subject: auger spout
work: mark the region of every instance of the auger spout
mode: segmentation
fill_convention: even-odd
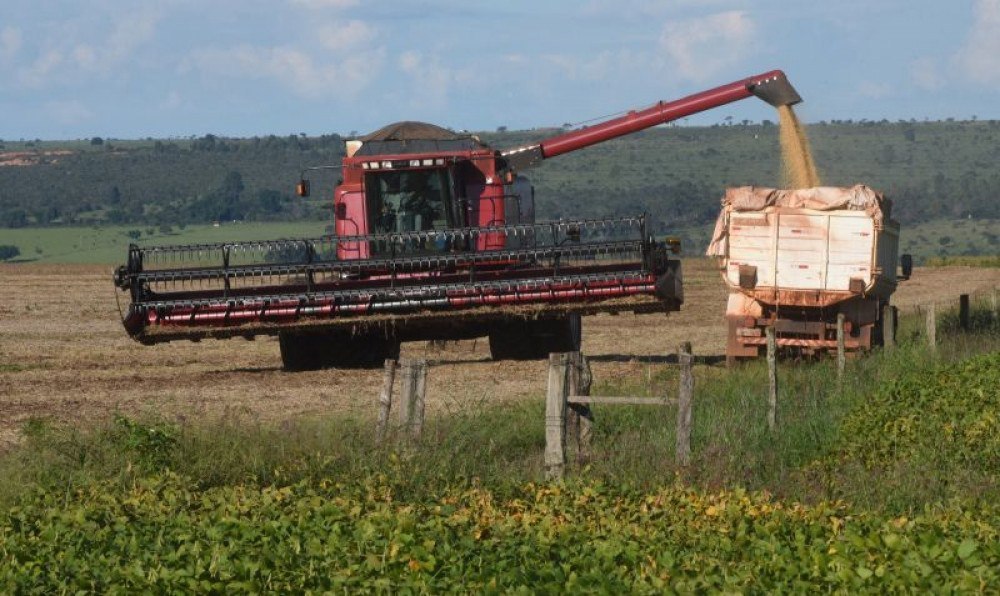
[[[800,103],[802,99],[781,70],[775,70],[747,78],[669,102],[662,101],[651,107],[581,129],[555,136],[532,145],[500,152],[513,170],[525,169],[543,160],[597,144],[605,141],[689,116],[753,96],[757,97],[775,107]]]

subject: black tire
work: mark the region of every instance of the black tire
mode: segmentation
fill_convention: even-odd
[[[554,319],[508,321],[495,327],[489,334],[489,341],[491,356],[494,360],[534,360],[547,358],[550,353],[579,351],[581,345],[582,331],[581,318],[579,314],[571,314],[565,317]]]
[[[331,367],[344,368],[368,368],[381,367],[385,359],[397,359],[400,352],[400,342],[394,338],[387,338],[382,335],[370,334],[353,336],[343,332],[333,332],[313,334],[287,332],[279,334],[279,344],[283,367],[287,371],[308,371]]]

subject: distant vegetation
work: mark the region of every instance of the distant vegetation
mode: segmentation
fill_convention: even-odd
[[[292,190],[302,167],[339,164],[343,149],[342,137],[335,134],[318,137],[298,135],[230,139],[211,135],[185,140],[119,141],[100,137],[72,142],[0,142],[0,202],[0,228],[116,224],[147,228],[220,221],[321,221],[331,217],[325,207],[337,178],[336,170],[314,177],[315,196],[307,201],[293,196]],[[537,191],[540,218],[597,216],[649,212],[656,232],[678,234],[693,249],[703,243],[704,228],[715,219],[724,187],[736,185],[781,185],[777,125],[768,121],[708,127],[671,127],[651,130],[551,160],[529,173]],[[850,185],[861,182],[886,192],[894,201],[893,215],[909,230],[914,224],[940,221],[1000,219],[1000,172],[994,166],[1000,153],[1000,121],[936,122],[834,122],[809,125],[808,132],[824,185]],[[996,254],[1000,249],[996,231],[989,229],[956,242],[946,231],[915,244],[927,255]],[[484,140],[501,149],[561,132],[556,130],[482,133]]]
[[[17,246],[11,245],[0,245],[0,261],[12,259],[20,255],[20,250]]]

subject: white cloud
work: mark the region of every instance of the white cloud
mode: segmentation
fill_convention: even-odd
[[[96,67],[98,63],[97,53],[91,45],[82,44],[75,47],[72,53],[73,60],[81,67],[85,69],[92,69]]]
[[[179,108],[183,102],[182,98],[179,92],[173,89],[159,104],[161,109],[168,110],[173,110]]]
[[[970,79],[976,82],[989,85],[1000,85],[1000,62],[997,58],[1000,54],[1000,0],[977,0],[973,10],[973,25],[964,45],[955,56],[955,60],[964,74]]]
[[[193,51],[182,66],[182,70],[192,68],[217,76],[258,79],[269,78],[287,84],[295,95],[312,99],[327,96],[351,98],[367,87],[378,75],[385,61],[385,49],[372,43],[378,34],[374,27],[360,20],[322,22],[311,27],[312,37],[318,42],[312,45],[323,50],[307,50],[296,45],[260,46],[245,44],[228,48],[206,48]],[[344,3],[325,0],[291,0],[297,3],[333,5]]]
[[[67,101],[55,101],[47,102],[44,106],[45,111],[55,122],[65,125],[77,125],[94,118],[94,113],[81,102],[77,100],[69,100]]]
[[[461,77],[442,64],[438,58],[425,59],[421,53],[413,51],[405,51],[398,57],[398,67],[411,78],[408,100],[412,102],[411,108],[440,108],[446,105],[452,84]]]
[[[289,86],[294,94],[308,98],[318,98],[329,95],[347,98],[354,96],[368,85],[381,69],[385,53],[380,48],[361,55],[353,54],[337,62],[321,63],[303,51],[290,47],[260,47],[242,45],[226,49],[204,49],[193,52],[188,64],[201,71],[212,75],[254,79],[269,78],[277,80]]]
[[[878,83],[870,81],[862,81],[858,86],[858,93],[863,97],[869,99],[883,99],[891,95],[893,91],[892,86],[887,83]]]
[[[397,105],[408,113],[419,113],[424,117],[439,118],[449,105],[452,94],[457,89],[467,89],[481,81],[481,70],[467,66],[454,66],[446,63],[437,55],[426,56],[421,52],[411,50],[400,53],[396,61],[398,69],[407,76],[408,80],[400,90],[401,94]]]
[[[64,55],[58,50],[50,49],[37,57],[29,66],[22,68],[19,72],[19,78],[22,84],[28,87],[39,87],[45,84],[49,77],[64,61]]]
[[[32,60],[25,51],[20,51],[21,65],[17,74],[17,79],[21,85],[31,88],[42,88],[56,82],[69,84],[78,81],[80,76],[109,75],[122,71],[122,64],[135,60],[137,52],[142,45],[153,39],[159,16],[157,12],[136,10],[123,12],[102,20],[110,23],[110,27],[82,30],[70,22],[53,23],[33,37],[35,55]],[[19,51],[22,43],[20,30],[5,28],[0,33],[0,58]]]
[[[0,28],[0,60],[7,60],[12,58],[17,54],[21,47],[22,43],[22,35],[20,29],[9,27]]]
[[[342,9],[355,6],[360,2],[357,0],[290,0],[291,4],[301,6],[305,8],[314,10],[329,9]]]
[[[670,68],[686,79],[701,81],[712,78],[717,72],[746,58],[748,47],[752,46],[756,27],[752,19],[742,11],[727,11],[703,17],[666,22],[659,40],[659,45],[670,63]]]
[[[944,84],[944,75],[937,60],[930,57],[922,57],[911,62],[910,67],[910,76],[916,86],[920,89],[927,91],[932,91],[941,88]]]
[[[614,66],[621,63],[611,52],[601,52],[595,57],[588,59],[582,59],[576,56],[561,54],[552,54],[543,56],[544,60],[562,70],[570,80],[582,80],[597,81],[605,79],[611,74]]]
[[[129,57],[136,48],[149,41],[154,37],[156,25],[160,18],[158,13],[150,11],[144,12],[125,12],[116,17],[113,30],[107,40],[106,47],[102,60],[106,66],[111,66]]]
[[[319,28],[318,33],[322,45],[331,51],[340,52],[361,46],[374,38],[376,34],[375,29],[363,21],[357,20],[349,20],[347,21],[324,25]]]

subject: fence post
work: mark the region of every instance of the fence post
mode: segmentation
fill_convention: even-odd
[[[883,348],[887,350],[891,350],[895,347],[896,323],[896,318],[895,307],[887,303],[883,306],[882,317]]]
[[[416,441],[420,439],[424,422],[425,408],[426,381],[428,369],[427,361],[423,360],[419,360],[414,363],[414,388],[412,402],[409,432],[411,441]]]
[[[996,287],[994,287],[991,294],[991,301],[992,319],[995,324],[1000,318],[1000,312],[998,312],[998,292]]]
[[[960,327],[962,331],[969,331],[970,303],[970,296],[967,294],[960,294],[959,319]]]
[[[549,369],[545,416],[545,433],[546,443],[544,459],[547,480],[562,480],[565,466],[565,438],[566,406],[568,373],[570,358],[569,354],[563,353],[552,353],[549,357]]]
[[[397,363],[395,360],[387,359],[384,363],[384,371],[383,386],[379,398],[379,411],[376,426],[376,443],[381,445],[386,434],[391,409],[392,397],[392,393]]]
[[[686,466],[690,464],[691,450],[690,439],[692,419],[692,402],[694,386],[692,367],[694,361],[690,342],[683,342],[678,348],[679,380],[677,422],[675,456],[676,463],[680,466]]]
[[[400,424],[408,430],[410,440],[418,439],[422,431],[424,415],[424,396],[426,385],[427,364],[425,360],[418,360],[414,361],[404,361],[400,364],[401,384],[400,391],[401,395]]]
[[[577,448],[577,463],[582,466],[590,459],[591,449],[593,414],[588,404],[569,404],[569,409],[575,419],[575,425],[572,426]],[[588,359],[581,352],[574,352],[571,367],[569,388],[568,393],[572,395],[584,396],[589,395],[592,382],[592,375]]]
[[[576,351],[567,353],[569,357],[566,384],[566,396],[579,395],[577,392],[579,385],[580,378],[579,361],[580,352]],[[572,404],[567,403],[566,416],[566,429],[567,437],[574,442],[578,442],[580,427],[580,420],[579,409]]]
[[[846,318],[844,313],[838,313],[836,323],[837,358],[837,370],[838,380],[842,377],[846,366],[845,327],[845,320]]]
[[[935,304],[932,303],[926,306],[926,319],[927,341],[929,346],[932,350],[936,349],[936,321]]]
[[[769,429],[773,432],[776,428],[776,415],[777,401],[778,383],[776,367],[776,359],[777,345],[774,325],[769,325],[766,329],[767,358],[769,386],[767,420]]]

